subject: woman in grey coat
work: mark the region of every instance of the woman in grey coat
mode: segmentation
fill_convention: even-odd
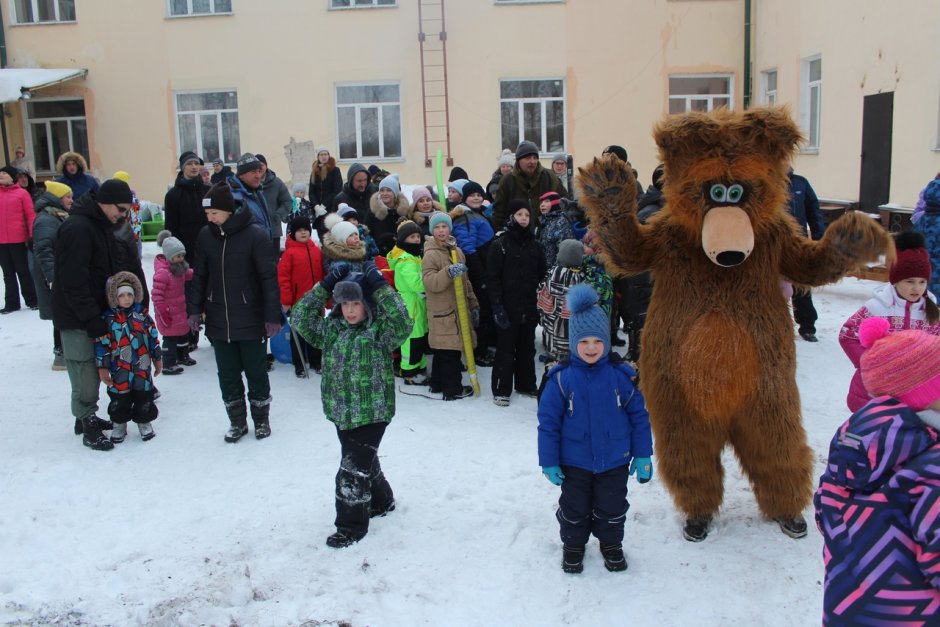
[[[59,228],[68,216],[68,212],[73,202],[73,193],[68,185],[49,180],[46,184],[46,190],[37,200],[34,207],[37,214],[33,227],[32,255],[29,256],[30,270],[36,288],[40,319],[53,320],[51,287],[54,274],[55,247]],[[53,326],[54,348],[54,359],[51,370],[63,371],[65,368],[59,331]]]

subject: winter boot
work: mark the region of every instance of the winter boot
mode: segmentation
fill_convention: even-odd
[[[711,517],[693,517],[687,519],[683,531],[683,537],[687,540],[693,542],[701,542],[707,537],[711,521]]]
[[[54,371],[66,371],[66,366],[64,362],[64,357],[61,349],[56,349],[58,350],[54,350],[54,359],[51,368]]]
[[[226,402],[226,409],[230,422],[230,428],[223,438],[227,443],[235,443],[248,432],[247,421],[247,410],[244,399],[237,399],[236,401]]]
[[[84,430],[82,420],[77,417],[74,422],[74,435],[83,435]]]
[[[121,443],[125,440],[127,433],[127,423],[115,423],[113,428],[111,432],[110,441],[115,444]]]
[[[82,419],[83,433],[83,444],[88,447],[94,450],[106,451],[114,448],[114,444],[102,433],[102,425],[106,424],[110,427],[111,423],[103,421],[96,416],[92,415]]]
[[[139,423],[138,426],[139,431],[142,441],[146,442],[154,438],[156,434],[152,426],[152,422],[148,422],[144,423]]]
[[[390,512],[394,511],[396,507],[395,501],[393,499],[390,503],[383,507],[374,507],[370,505],[369,510],[369,516],[370,518],[384,517]]]
[[[577,574],[583,572],[583,561],[585,550],[584,546],[578,547],[567,545],[563,545],[563,551],[562,568],[565,573]]]
[[[271,435],[271,430],[269,420],[270,404],[273,398],[269,396],[268,398],[261,400],[250,400],[250,405],[251,415],[255,428],[255,436],[258,440],[266,438]]]
[[[603,557],[606,569],[611,572],[618,572],[626,570],[628,566],[621,544],[608,544],[600,543],[600,551]]]
[[[329,536],[326,541],[327,546],[334,548],[345,548],[361,540],[365,536],[356,537],[345,533],[341,531],[337,531],[337,532]]]
[[[777,522],[784,534],[792,538],[798,539],[807,536],[807,524],[803,516],[798,514],[797,516],[791,518],[785,517],[776,518],[775,521]]]

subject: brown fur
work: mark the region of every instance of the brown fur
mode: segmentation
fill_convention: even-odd
[[[106,286],[106,295],[107,301],[110,307],[116,309],[118,306],[117,291],[119,286],[123,283],[128,283],[134,288],[134,302],[138,304],[143,301],[143,288],[137,276],[132,273],[125,271],[120,271],[108,279]]]
[[[395,207],[387,207],[382,200],[379,192],[375,192],[370,199],[370,209],[375,217],[380,221],[385,219],[388,215],[390,210],[394,210],[397,215],[401,218],[411,219],[411,215],[413,212],[411,204],[405,194],[401,193],[397,193]]]
[[[805,238],[788,212],[788,164],[802,137],[785,108],[733,112],[725,110],[668,117],[653,130],[665,168],[664,208],[655,219],[642,226],[636,218],[636,186],[630,167],[613,158],[598,159],[580,171],[578,180],[598,246],[614,270],[632,274],[650,269],[655,283],[643,336],[640,373],[655,438],[659,471],[678,508],[689,517],[714,517],[723,497],[721,453],[730,444],[751,483],[760,510],[767,518],[796,517],[809,503],[812,493],[812,452],[806,442],[795,375],[796,366],[793,324],[778,279],[782,276],[809,287],[833,282],[890,248],[890,238],[873,219],[850,212],[831,225],[820,242]],[[703,249],[703,223],[712,204],[703,190],[707,183],[746,184],[749,193],[737,206],[747,214],[753,234],[753,251],[738,265],[724,268],[710,260]]]

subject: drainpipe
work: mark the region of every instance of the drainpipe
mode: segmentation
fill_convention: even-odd
[[[3,148],[3,158],[6,165],[10,164],[7,133],[5,118],[6,118],[5,104],[0,103],[0,134],[2,134]],[[7,67],[7,53],[5,39],[5,28],[2,16],[2,12],[0,12],[0,69]]]
[[[752,92],[751,83],[751,0],[744,0],[744,79],[743,102],[743,107],[746,111],[750,105]]]

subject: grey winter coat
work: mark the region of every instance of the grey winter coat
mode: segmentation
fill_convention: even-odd
[[[265,198],[270,218],[272,237],[278,238],[283,236],[282,224],[288,220],[292,210],[292,202],[290,193],[285,184],[270,168],[266,172],[261,184],[261,190]]]
[[[54,278],[55,244],[58,237],[59,228],[68,216],[60,198],[49,192],[45,192],[37,201],[35,205],[37,216],[33,224],[33,253],[30,257],[30,269],[37,291],[40,318],[44,320],[52,320],[53,315],[52,306],[52,292],[50,287]]]

